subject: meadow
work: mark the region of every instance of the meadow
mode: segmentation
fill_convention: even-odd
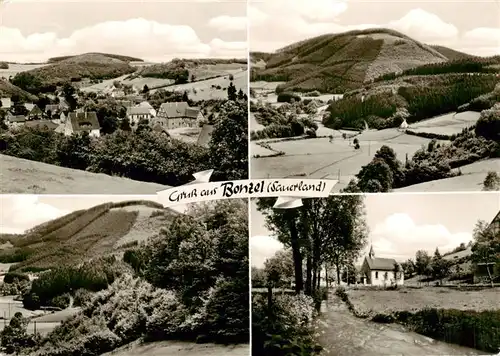
[[[80,170],[66,168],[5,155],[0,155],[0,165],[2,168],[0,172],[0,193],[9,194],[23,193],[28,194],[39,194],[49,192],[53,194],[132,194],[154,194],[160,190],[166,189],[169,187],[154,183],[143,182],[125,178],[103,174],[92,173]]]
[[[356,150],[351,140],[342,138],[342,132],[336,131],[332,142],[326,137],[311,139],[294,140],[278,142],[269,144],[273,150],[286,152],[284,156],[253,158],[251,165],[251,174],[253,178],[276,178],[307,177],[313,179],[336,179],[340,181],[334,188],[335,192],[346,187],[350,180],[360,171],[361,167],[371,162],[374,153],[384,145],[391,147],[396,153],[398,158],[404,161],[407,154],[410,159],[414,153],[423,146],[427,145],[430,139],[405,134],[395,129],[388,129],[377,131],[367,131],[355,137],[359,140],[360,148]]]
[[[13,76],[21,72],[27,71],[33,69],[39,68],[47,65],[45,64],[21,64],[13,63],[15,64],[10,63],[8,69],[0,69],[0,78],[3,77],[8,80],[10,76]]]
[[[477,121],[479,119],[480,113],[476,112],[466,111],[467,112],[455,113],[450,113],[442,115],[426,120],[411,124],[409,128],[412,131],[418,133],[427,133],[445,135],[450,135],[459,134],[465,128],[473,126]]]
[[[349,299],[353,304],[356,311],[373,314],[380,313],[387,314],[397,311],[417,311],[426,308],[436,308],[480,311],[498,309],[499,305],[500,288],[487,288],[480,290],[474,290],[466,291],[443,287],[405,288],[404,287],[398,290],[356,289],[348,290]]]

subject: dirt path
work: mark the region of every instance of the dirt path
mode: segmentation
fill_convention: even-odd
[[[347,355],[368,356],[390,356],[451,355],[485,355],[486,353],[471,349],[440,342],[412,332],[405,331],[403,327],[397,325],[379,324],[354,317],[341,300],[334,296],[322,306],[322,317],[318,320],[317,331],[317,337],[324,349],[320,356],[330,355],[335,356]]]

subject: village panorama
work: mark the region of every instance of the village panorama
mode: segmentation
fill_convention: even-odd
[[[332,195],[328,198],[297,199],[292,209],[276,209],[276,198],[253,199],[251,209],[250,243],[252,291],[252,355],[371,355],[380,356],[403,355],[494,355],[500,351],[500,194],[496,192],[409,194]]]
[[[111,54],[88,53],[64,58],[52,58],[46,63],[34,66],[15,63],[3,63],[4,69],[0,69],[0,95],[2,187],[4,193],[128,193],[152,192],[167,187],[186,183],[192,179],[191,174],[208,169],[216,169],[213,178],[223,180],[246,178],[247,132],[246,60],[232,59],[176,59],[166,63],[147,63],[139,59]],[[97,176],[93,172],[106,174]],[[137,181],[148,182],[141,185]]]

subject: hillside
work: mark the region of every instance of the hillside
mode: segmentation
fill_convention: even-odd
[[[85,78],[94,79],[108,79],[117,77],[134,72],[136,70],[127,62],[101,54],[88,53],[64,59],[52,64],[17,74],[13,79],[13,83],[22,82],[26,82],[25,77],[30,75],[34,77],[40,90],[48,90],[52,89],[57,85],[72,81],[79,81]]]
[[[21,100],[32,101],[33,101],[37,100],[36,96],[33,95],[12,84],[8,81],[0,78],[0,97],[11,97],[14,95],[18,95]]]
[[[266,61],[266,66],[262,69],[254,68],[252,72],[252,81],[283,81],[287,82],[278,89],[306,92],[316,90],[327,93],[342,93],[346,91],[362,87],[364,83],[389,73],[399,72],[412,68],[432,63],[442,63],[459,56],[458,52],[441,47],[437,49],[419,42],[396,31],[384,29],[371,29],[360,31],[352,31],[340,34],[329,34],[316,37],[290,45],[277,51],[271,55],[260,53],[254,53],[250,56],[255,61]]]
[[[43,163],[6,155],[0,155],[0,193],[7,194],[133,194],[154,194],[161,190],[167,189],[170,187],[155,183],[139,181],[121,177],[56,166],[51,164]]]
[[[10,270],[27,271],[33,271],[53,268],[54,266],[73,265],[95,258],[119,252],[121,247],[130,246],[138,242],[154,236],[168,220],[179,214],[172,210],[164,209],[162,205],[149,201],[128,201],[117,203],[105,203],[89,209],[79,210],[32,228],[23,235],[14,237],[4,236],[0,242],[5,246],[0,252],[0,261],[19,262]]]
[[[120,55],[104,53],[88,53],[88,55],[100,55],[114,59],[115,59],[126,62],[144,62],[144,60],[143,59]],[[74,55],[72,56],[64,56],[49,58],[47,62],[48,63],[55,63],[72,58],[77,57],[82,55]]]
[[[431,47],[443,55],[449,60],[452,61],[456,60],[469,59],[474,58],[474,56],[466,53],[455,50],[442,46],[436,45],[432,45]]]

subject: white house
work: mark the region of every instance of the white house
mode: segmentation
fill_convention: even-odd
[[[127,109],[126,116],[128,119],[131,125],[136,125],[142,120],[148,120],[148,121],[154,117],[151,113],[150,109],[143,107],[131,107]]]
[[[10,97],[6,97],[4,98],[0,98],[0,107],[4,108],[5,109],[10,109],[12,106],[12,102]]]
[[[406,120],[407,119],[404,119],[400,126],[400,130],[402,131],[406,131],[404,130],[408,129],[409,126]]]
[[[68,136],[72,135],[74,133],[79,133],[88,132],[90,136],[96,137],[100,137],[100,126],[95,112],[70,112],[66,120],[64,130],[64,134]]]
[[[404,274],[400,264],[394,259],[376,257],[372,246],[367,257],[366,255],[360,270],[361,278],[362,283],[366,285],[381,286],[402,285],[404,284]],[[398,272],[396,272],[396,264],[398,267]]]

